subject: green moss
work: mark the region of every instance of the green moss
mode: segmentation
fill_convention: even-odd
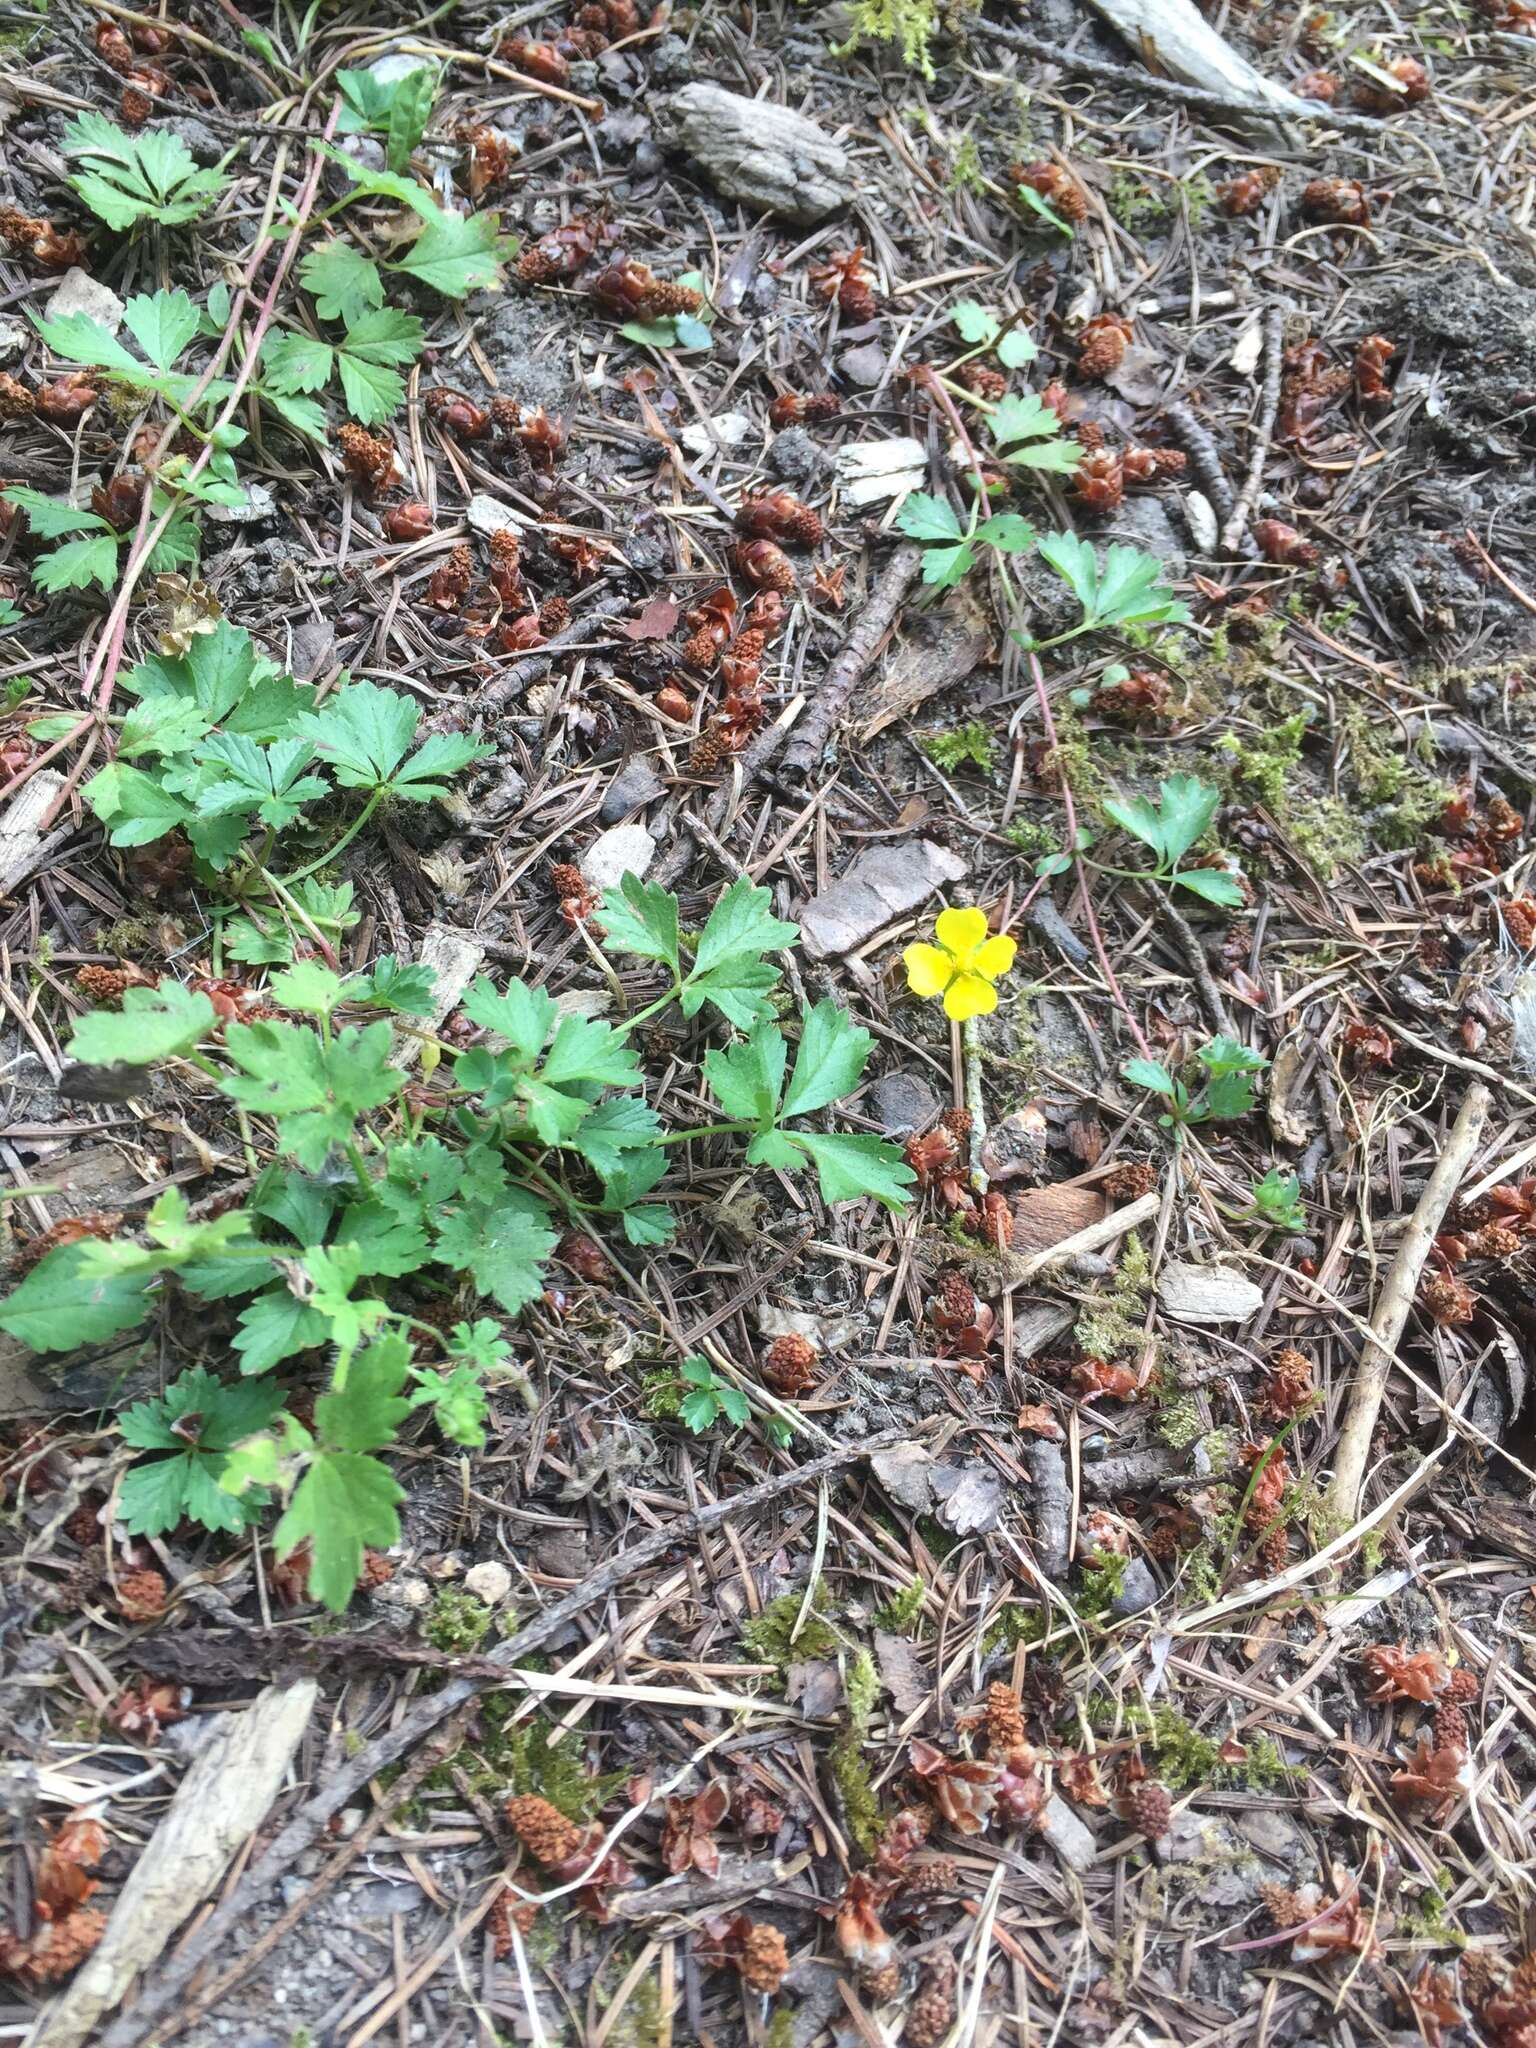
[[[1359,863],[1369,850],[1369,838],[1356,808],[1331,795],[1293,799],[1283,813],[1290,838],[1307,866],[1322,880],[1329,880],[1342,868]]]
[[[662,1369],[643,1373],[640,1383],[642,1408],[648,1418],[658,1421],[671,1421],[677,1418],[682,1401],[688,1389],[674,1369]]]
[[[1009,1602],[988,1627],[983,1636],[983,1651],[989,1654],[1001,1649],[1011,1651],[1022,1645],[1031,1646],[1041,1641],[1048,1632],[1048,1622],[1044,1609]]]
[[[780,2005],[774,2011],[768,2024],[763,2040],[763,2048],[792,2048],[795,2040],[795,2013],[789,2006]]]
[[[1204,1435],[1205,1429],[1198,1403],[1192,1393],[1182,1392],[1160,1404],[1155,1425],[1157,1436],[1169,1447],[1178,1450],[1187,1449]]]
[[[741,1643],[751,1661],[773,1665],[781,1675],[791,1661],[835,1656],[842,1643],[836,1628],[823,1618],[828,1597],[824,1582],[817,1580],[803,1626],[795,1633],[804,1601],[803,1592],[788,1593],[768,1603],[761,1614],[747,1621],[741,1629]]]
[[[990,730],[976,720],[956,729],[928,736],[920,742],[922,751],[942,770],[949,774],[967,764],[989,772],[995,763],[995,746]]]
[[[1084,1704],[1089,1724],[1097,1732],[1111,1732],[1140,1741],[1150,1752],[1156,1776],[1174,1793],[1198,1784],[1236,1786],[1258,1791],[1289,1781],[1290,1773],[1273,1739],[1261,1736],[1245,1744],[1246,1754],[1241,1761],[1227,1762],[1221,1756],[1221,1744],[1198,1730],[1167,1701],[1150,1706],[1141,1701],[1092,1694]]]
[[[1082,1562],[1080,1584],[1073,1603],[1080,1617],[1087,1623],[1102,1622],[1109,1614],[1122,1589],[1130,1558],[1112,1551],[1096,1550]]]
[[[869,1728],[881,1687],[879,1673],[870,1652],[860,1648],[845,1671],[844,1681],[847,1722],[829,1751],[829,1765],[852,1837],[867,1855],[876,1850],[882,1827],[881,1813],[865,1755]]]
[[[492,1614],[488,1606],[474,1596],[450,1587],[438,1592],[424,1626],[425,1637],[433,1647],[446,1654],[467,1654],[477,1648],[491,1626]]]
[[[921,1612],[926,1592],[925,1581],[919,1576],[915,1576],[902,1591],[877,1609],[873,1617],[876,1627],[888,1633],[906,1635],[911,1631]]]
[[[951,193],[985,190],[986,183],[977,146],[973,138],[967,136],[962,138],[952,157],[947,187]]]
[[[1020,819],[1009,825],[1003,835],[1019,852],[1032,857],[1056,851],[1061,842],[1056,831],[1037,821]]]
[[[1262,734],[1250,745],[1228,733],[1217,744],[1230,758],[1233,781],[1255,791],[1266,806],[1278,814],[1286,810],[1292,771],[1301,757],[1303,742],[1310,724],[1310,714],[1304,711],[1286,719]]]
[[[1139,1353],[1146,1340],[1144,1317],[1151,1284],[1150,1259],[1139,1235],[1133,1232],[1127,1237],[1118,1268],[1107,1286],[1094,1291],[1075,1324],[1074,1335],[1084,1354],[1114,1362],[1133,1352]]]
[[[834,55],[848,55],[869,40],[897,45],[903,62],[920,73],[925,80],[932,81],[935,75],[931,54],[931,42],[939,27],[939,0],[853,0],[849,41],[835,48]]]

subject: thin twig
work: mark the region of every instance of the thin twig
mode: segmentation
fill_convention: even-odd
[[[1350,1525],[1357,1519],[1373,1436],[1392,1361],[1408,1317],[1430,1247],[1477,1147],[1491,1102],[1491,1091],[1481,1083],[1472,1083],[1445,1147],[1405,1231],[1371,1318],[1372,1338],[1365,1347],[1340,1432],[1326,1505],[1338,1522]]]
[[[921,565],[922,551],[916,544],[904,543],[890,557],[845,643],[829,667],[817,695],[788,742],[782,763],[786,772],[805,774],[818,764],[847,707],[848,701],[879,645],[892,624]],[[764,761],[753,759],[754,748],[744,758],[743,775],[755,774]]]
[[[1266,367],[1261,412],[1257,436],[1246,475],[1237,500],[1222,530],[1220,543],[1223,553],[1231,554],[1237,550],[1244,537],[1262,483],[1265,464],[1271,447],[1280,398],[1284,349],[1284,312],[1279,305],[1267,314],[1265,326]]]

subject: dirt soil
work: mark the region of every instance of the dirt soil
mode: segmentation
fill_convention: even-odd
[[[371,679],[485,750],[435,801],[388,804],[323,869],[354,898],[333,966],[454,957],[598,1008],[641,984],[607,955],[596,895],[629,867],[678,892],[688,929],[744,874],[800,929],[782,1014],[833,996],[875,1039],[843,1127],[892,1140],[918,1175],[905,1208],[835,1200],[714,1135],[700,1064],[730,1028],[670,1006],[642,1034],[647,1082],[672,1127],[670,1244],[569,1232],[528,1305],[505,1314],[465,1280],[439,1320],[489,1315],[519,1373],[491,1377],[485,1442],[455,1443],[417,1409],[386,1456],[405,1498],[344,1613],[327,1612],[259,1514],[244,1533],[127,1526],[122,1412],[197,1367],[239,1385],[235,1303],[168,1290],[158,1321],[60,1357],[0,1336],[0,1694],[5,1732],[0,2041],[290,2048],[878,2044],[1532,2043],[1536,2038],[1529,1818],[1536,1791],[1536,1446],[1529,1392],[1536,1344],[1536,260],[1532,10],[1524,0],[1202,8],[1211,27],[1309,110],[1283,127],[1168,83],[1078,0],[435,9],[54,4],[3,10],[0,476],[58,501],[131,476],[120,573],[48,593],[37,517],[10,508],[0,553],[0,977],[5,1248],[12,1287],[77,1229],[133,1245],[166,1189],[215,1218],[275,1156],[268,1122],[229,1115],[192,1062],[82,1069],[64,1050],[85,1013],[166,979],[224,993],[220,1019],[260,1015],[272,967],[221,952],[230,889],[180,834],[113,844],[87,788],[124,743],[122,675],[223,618],[319,697]],[[436,69],[430,120],[395,172],[450,213],[498,212],[497,280],[454,299],[392,269],[388,300],[425,324],[372,488],[343,440],[339,386],[310,436],[244,395],[239,507],[204,507],[200,558],[133,580],[146,450],[175,420],[106,372],[84,410],[35,398],[72,366],[38,331],[62,276],[36,228],[83,236],[78,267],[114,295],[253,286],[231,315],[233,377],[262,327],[336,338],[283,262],[285,221],[397,260],[412,216],[385,187],[337,211],[389,139],[336,124],[337,74]],[[261,1812],[146,1934],[132,1879],[182,1785],[276,1689],[318,1690]],[[946,582],[912,508],[927,492],[966,530],[979,467],[998,513],[1149,556],[1183,615],[1079,633],[1079,602],[1045,558],[1009,541]],[[68,125],[87,111],[180,141],[230,181],[196,224],[108,229],[69,184]],[[911,987],[903,956],[949,904],[1018,942],[993,1010],[962,1024]],[[1213,792],[1186,886],[1159,880],[1123,809],[1184,774]],[[1035,393],[1077,471],[1008,467],[989,409]],[[141,1945],[83,2032],[51,2021],[88,1980],[102,1917]],[[1396,1301],[1359,1490],[1340,1485],[1355,1395]],[[312,1425],[333,1368],[318,1344],[277,1367],[292,1413]],[[689,1427],[679,1363],[693,1357],[749,1412]],[[483,1040],[460,984],[426,1035],[449,1056]],[[624,306],[591,288],[627,257],[670,288]],[[1228,1110],[1202,1048],[1259,1059]],[[495,596],[493,535],[512,531],[526,591]],[[737,512],[777,491],[770,543],[751,556]],[[764,578],[784,599],[755,648],[740,644]],[[763,121],[784,108],[814,127],[776,159]],[[332,843],[361,807],[342,789],[305,847]],[[712,87],[760,104],[732,142]],[[429,1059],[409,1100],[449,1105]]]

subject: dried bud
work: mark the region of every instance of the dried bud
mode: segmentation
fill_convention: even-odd
[[[1132,322],[1123,315],[1103,313],[1090,320],[1083,329],[1079,339],[1078,367],[1081,375],[1090,379],[1101,379],[1112,373],[1120,365],[1133,334]]]
[[[492,430],[492,418],[489,410],[478,405],[464,394],[449,387],[438,387],[426,392],[424,406],[428,418],[461,442],[470,443],[486,438]]]
[[[76,421],[97,402],[99,393],[83,372],[70,372],[37,391],[34,402],[37,413],[56,424],[69,425]]]
[[[457,611],[470,590],[473,573],[473,555],[467,542],[454,545],[446,560],[432,573],[423,602],[437,609],[450,612]]]
[[[1385,381],[1385,365],[1396,352],[1395,345],[1382,335],[1374,334],[1364,338],[1357,347],[1353,369],[1355,390],[1362,405],[1373,408],[1383,408],[1390,405],[1393,393]]]
[[[760,589],[774,591],[786,596],[794,595],[796,588],[793,567],[779,546],[771,540],[762,539],[740,542],[733,551],[734,566],[743,579]]]
[[[403,474],[403,468],[393,447],[387,440],[352,422],[346,422],[335,431],[347,474],[373,496],[390,488]]]
[[[32,415],[36,409],[36,398],[28,388],[8,373],[0,372],[0,421],[14,420]]]
[[[533,41],[520,37],[512,37],[498,45],[496,53],[499,60],[512,66],[526,76],[545,84],[563,87],[569,85],[570,65],[552,43]]]
[[[745,499],[738,508],[735,521],[738,531],[745,535],[792,545],[815,546],[823,539],[825,530],[820,516],[786,490],[778,490],[756,497]]]
[[[584,1831],[545,1799],[536,1795],[521,1795],[508,1801],[504,1810],[508,1820],[521,1843],[541,1865],[555,1866],[582,1851],[586,1838]]]
[[[1324,177],[1309,181],[1301,194],[1301,209],[1305,218],[1324,224],[1360,226],[1368,224],[1371,217],[1369,199],[1360,181],[1335,177]]]
[[[836,417],[840,410],[840,402],[835,394],[802,395],[790,393],[781,395],[772,400],[768,413],[769,423],[776,430],[799,424],[817,423]]]
[[[120,1612],[129,1621],[149,1620],[165,1610],[167,1592],[165,1580],[158,1570],[146,1568],[125,1573],[117,1580],[117,1599]]]
[[[384,513],[381,523],[386,536],[390,541],[403,544],[417,542],[428,537],[432,531],[432,515],[429,506],[419,499],[391,508]]]
[[[1229,217],[1244,217],[1256,211],[1266,196],[1280,183],[1281,173],[1276,165],[1249,168],[1217,189],[1218,204]]]
[[[1167,1834],[1171,1822],[1172,1802],[1168,1790],[1155,1780],[1145,1779],[1132,1786],[1126,1797],[1127,1817],[1149,1840],[1158,1841]]]
[[[547,284],[575,277],[596,252],[604,232],[602,224],[596,215],[576,217],[542,236],[523,251],[517,263],[517,274],[524,283]]]
[[[876,319],[879,309],[879,302],[865,266],[863,248],[857,246],[848,251],[835,253],[826,259],[809,266],[808,276],[813,286],[825,300],[836,300],[840,312],[853,321],[863,323]]]
[[[818,1375],[818,1356],[814,1345],[804,1335],[785,1333],[774,1340],[765,1355],[762,1368],[764,1377],[776,1391],[791,1396],[799,1395],[814,1383]]]
[[[1113,451],[1101,449],[1085,453],[1073,480],[1073,492],[1089,510],[1100,512],[1112,511],[1122,504],[1124,493],[1124,472],[1121,455]]]
[[[1422,102],[1429,96],[1431,85],[1429,75],[1422,63],[1410,56],[1403,56],[1384,67],[1389,77],[1397,82],[1395,88],[1363,79],[1356,85],[1353,92],[1354,103],[1364,111],[1385,115]]]
[[[1321,553],[1315,545],[1305,540],[1295,528],[1277,519],[1268,518],[1255,522],[1253,530],[1254,539],[1266,560],[1279,566],[1309,568],[1317,566]]]
[[[1336,98],[1340,82],[1334,73],[1320,69],[1308,72],[1297,82],[1296,91],[1300,97],[1330,103]]]
[[[112,70],[124,75],[133,68],[136,60],[132,45],[122,28],[110,20],[102,19],[95,24],[93,38],[97,54]]]
[[[753,1923],[743,1938],[739,1972],[743,1980],[751,1989],[770,1995],[777,1993],[788,1970],[789,1960],[784,1936],[778,1928],[766,1923]]]
[[[938,2048],[955,2023],[957,1966],[949,1950],[940,1949],[925,1959],[917,1990],[912,2001],[902,2039],[906,2048]]]
[[[459,130],[459,138],[466,148],[465,185],[471,200],[477,203],[489,191],[505,182],[511,172],[515,151],[508,139],[486,124],[467,124]]]
[[[1058,215],[1074,226],[1081,225],[1089,215],[1087,195],[1079,181],[1065,168],[1048,160],[1041,160],[1023,166],[1013,165],[1009,174],[1017,187],[1028,187],[1040,196]]]

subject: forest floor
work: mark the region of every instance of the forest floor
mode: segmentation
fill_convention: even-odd
[[[1076,0],[486,9],[57,1],[2,9],[0,725],[0,1189],[14,1306],[0,1300],[3,1778],[0,2041],[354,2048],[379,2043],[1040,2044],[1533,2042],[1536,1227],[1536,158],[1536,15],[1522,0],[1208,9],[1210,26],[1307,110],[1281,127],[1169,84]],[[663,1177],[620,1182],[575,1128],[622,1073]],[[761,936],[720,1001],[700,999],[711,941],[666,951],[727,898]]]

